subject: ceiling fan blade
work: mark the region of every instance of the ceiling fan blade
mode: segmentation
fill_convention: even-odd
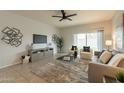
[[[63,19],[63,18],[59,20],[60,21],[64,20]]]
[[[62,16],[51,16],[54,17],[62,18]]]
[[[65,18],[67,19],[71,21],[73,20],[69,18]]]
[[[72,15],[67,15],[66,17],[76,16],[78,14],[70,14]]]

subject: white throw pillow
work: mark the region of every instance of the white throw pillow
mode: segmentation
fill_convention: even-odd
[[[110,59],[112,57],[112,53],[108,51],[104,51],[100,57],[99,59],[102,63],[106,64]]]
[[[108,65],[113,66],[117,66],[122,59],[124,59],[124,54],[117,54],[113,57],[112,58],[109,62]]]

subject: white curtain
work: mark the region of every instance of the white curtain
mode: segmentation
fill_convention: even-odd
[[[98,49],[99,51],[103,50],[104,44],[104,30],[98,30],[97,32],[97,36],[98,44],[97,42]]]

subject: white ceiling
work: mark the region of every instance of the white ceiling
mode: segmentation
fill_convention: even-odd
[[[16,14],[30,18],[34,20],[35,20],[49,24],[54,25],[54,26],[62,28],[63,27],[71,26],[75,25],[86,24],[98,22],[103,21],[111,20],[114,15],[116,11],[112,10],[65,10],[66,13],[69,14],[77,13],[77,16],[70,17],[72,18],[72,21],[65,20],[60,22],[59,19],[60,18],[54,18],[50,16],[57,15],[61,15],[61,12],[56,10],[16,10],[14,11],[10,11]]]

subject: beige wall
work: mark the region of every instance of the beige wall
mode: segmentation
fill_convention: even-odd
[[[91,24],[81,25],[70,27],[60,29],[60,32],[61,34],[64,38],[65,42],[64,51],[66,51],[72,46],[74,39],[73,41],[73,36],[74,34],[86,32],[95,30],[96,29],[103,29],[104,31],[104,47],[106,47],[105,44],[106,39],[107,40],[111,40],[112,38],[112,21],[110,20],[111,21],[107,21],[95,23]]]
[[[114,49],[117,49],[117,42],[116,42],[115,33],[116,31],[120,30],[123,31],[123,13],[124,13],[124,11],[117,11],[112,20],[112,30],[113,30],[113,36],[112,39],[113,39],[113,47]],[[123,43],[124,44],[124,43]],[[124,45],[123,46],[124,46]]]
[[[51,38],[52,34],[58,34],[59,32],[57,28],[46,24],[35,21],[24,17],[13,14],[9,13],[11,12],[0,11],[0,39],[2,36],[1,30],[5,28],[7,26],[14,27],[20,29],[23,35],[24,35],[23,37],[22,44],[18,47],[13,47],[7,44],[0,40],[0,68],[3,67],[9,66],[10,65],[16,64],[21,61],[19,59],[20,57],[26,50],[27,45],[30,45],[32,42],[32,34],[40,34],[47,35],[48,37],[48,42],[51,42]],[[53,47],[55,47],[54,45],[53,43]]]

